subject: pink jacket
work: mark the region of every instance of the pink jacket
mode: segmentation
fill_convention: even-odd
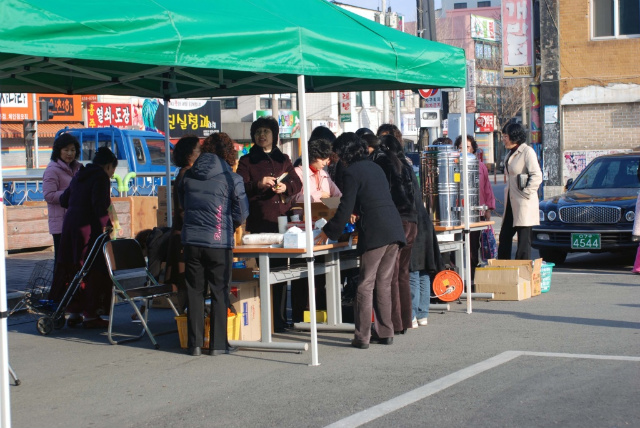
[[[49,232],[52,234],[61,234],[63,221],[66,210],[60,206],[59,198],[69,185],[72,178],[82,166],[80,163],[74,160],[69,166],[63,160],[50,161],[45,171],[43,177],[43,194],[48,207],[48,218]]]
[[[495,199],[489,178],[489,174],[487,168],[483,162],[479,161],[479,176],[480,180],[479,187],[479,201],[480,205],[486,205],[488,208],[488,210],[495,210]]]
[[[320,185],[318,186],[313,172],[309,168],[309,181],[311,185],[311,189],[310,193],[311,197],[311,202],[321,202],[321,198],[323,193],[329,194],[332,197],[341,197],[342,193],[331,179],[325,170],[319,170],[320,180]],[[292,198],[292,202],[297,203],[303,203],[303,191],[301,191]],[[295,170],[299,177],[301,182],[303,181],[302,170],[302,166],[297,166]]]

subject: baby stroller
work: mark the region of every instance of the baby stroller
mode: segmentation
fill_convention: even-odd
[[[48,335],[55,329],[61,329],[65,324],[65,312],[67,307],[76,293],[85,277],[91,269],[96,257],[100,256],[103,245],[110,240],[110,235],[112,230],[108,228],[95,241],[81,269],[75,275],[68,287],[62,299],[58,304],[50,300],[41,300],[37,306],[31,306],[32,309],[38,311],[42,316],[38,319],[36,327],[39,333],[43,335]]]

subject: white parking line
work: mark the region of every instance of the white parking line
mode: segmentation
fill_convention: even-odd
[[[558,353],[519,351],[506,351],[496,356],[458,371],[375,406],[352,415],[326,426],[326,428],[358,427],[416,402],[483,372],[498,366],[521,356],[534,356],[568,358],[595,359],[640,362],[640,357]]]

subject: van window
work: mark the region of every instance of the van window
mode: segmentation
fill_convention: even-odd
[[[166,161],[165,156],[165,141],[161,139],[155,139],[147,138],[146,141],[149,152],[152,165],[165,165]],[[173,165],[173,161],[171,159],[171,165]]]
[[[83,132],[76,136],[80,140],[81,144],[81,151],[80,160],[89,161],[93,159],[95,153],[96,147],[96,137],[94,132],[88,133]]]
[[[133,138],[133,146],[136,158],[137,163],[142,165],[146,164],[146,158],[142,143],[140,139],[138,138]]]
[[[98,135],[97,147],[107,147],[115,154],[117,159],[124,159],[120,155],[118,149],[118,144],[121,140],[120,136],[116,135],[112,132],[99,132]]]

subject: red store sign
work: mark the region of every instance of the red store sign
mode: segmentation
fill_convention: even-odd
[[[475,122],[475,133],[490,133],[494,132],[494,115],[491,113],[477,113],[475,117],[476,117]]]
[[[93,102],[89,104],[87,111],[88,115],[88,127],[92,128],[113,126],[123,128],[132,126],[131,104],[97,103]]]

